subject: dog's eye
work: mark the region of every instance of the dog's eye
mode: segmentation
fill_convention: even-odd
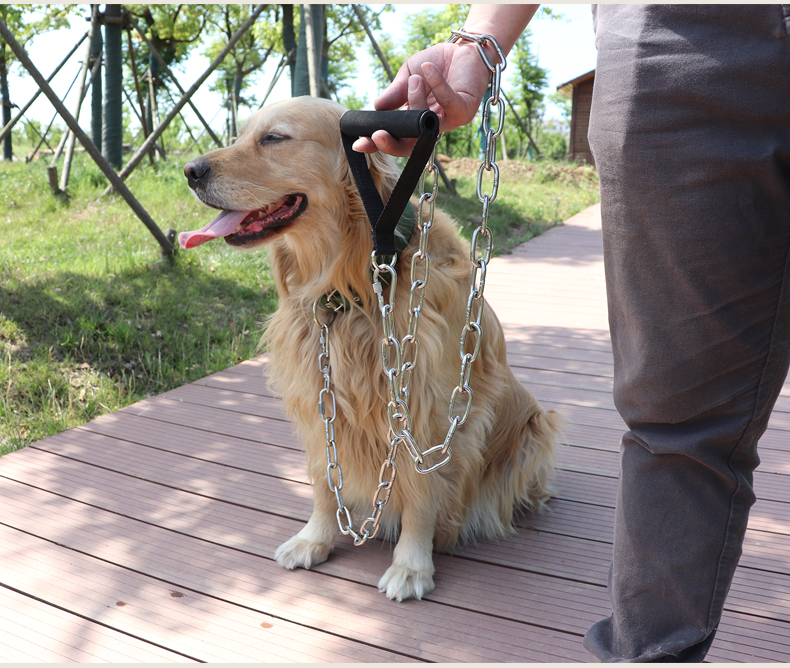
[[[273,143],[290,139],[290,137],[276,133],[271,132],[263,135],[260,140],[261,144]]]

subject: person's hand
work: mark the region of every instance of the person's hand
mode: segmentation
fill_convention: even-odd
[[[471,122],[474,118],[489,82],[490,73],[480,56],[476,44],[465,40],[455,42],[438,44],[411,56],[404,64],[391,84],[374,102],[375,110],[394,110],[404,105],[409,109],[431,109],[440,117],[440,131],[449,131]],[[472,4],[463,29],[478,35],[491,35],[496,39],[504,54],[508,53],[535,13],[539,5],[518,4]],[[416,140],[394,138],[384,131],[377,131],[369,138],[360,138],[352,145],[356,151],[373,153],[378,150],[397,156],[409,155]],[[499,60],[495,50],[490,44],[485,47],[490,62],[495,66]]]
[[[391,84],[373,103],[377,110],[396,109],[404,105],[408,109],[430,109],[438,114],[440,121],[440,132],[448,131],[464,125],[473,120],[489,82],[489,71],[481,59],[475,44],[468,42],[460,42],[435,45],[410,57],[404,64]],[[353,145],[354,150],[371,153],[380,150],[391,155],[409,156],[416,139],[396,139],[384,130],[374,132],[371,138],[360,137]]]

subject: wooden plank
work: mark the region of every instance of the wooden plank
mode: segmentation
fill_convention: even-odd
[[[265,396],[238,391],[220,389],[192,383],[175,389],[158,396],[158,398],[207,407],[212,407],[236,413],[286,421],[281,401]],[[316,408],[316,419],[320,419],[318,413]]]
[[[58,495],[100,508],[116,514],[271,559],[277,546],[301,529],[305,520],[292,519],[225,503],[210,502],[180,490],[164,488],[144,480],[106,471],[98,475],[89,467],[68,461],[60,466],[56,483],[45,482],[47,488]],[[516,570],[522,569],[587,582],[580,573],[589,568],[592,546],[586,541],[542,534],[533,528],[526,528],[509,540],[478,544],[472,549],[483,549],[486,558],[472,557],[477,563],[482,561]],[[34,487],[40,484],[57,460],[55,456],[41,451],[36,457],[16,458],[10,463],[3,461],[2,473],[6,478]],[[604,545],[593,582],[605,576],[611,549],[610,545]],[[555,556],[565,554],[571,565],[563,568],[564,559],[553,560]],[[532,554],[526,561],[520,556],[526,550]]]
[[[78,430],[102,435],[120,441],[134,443],[158,450],[244,470],[308,483],[305,467],[305,456],[303,452],[295,449],[295,441],[290,448],[246,440],[139,417],[116,411],[82,426]],[[79,434],[75,432],[75,438],[79,438]]]
[[[533,342],[554,345],[559,345],[571,349],[602,351],[612,352],[612,348],[608,330],[578,328],[570,330],[566,328],[562,328],[547,326],[525,326],[511,323],[506,320],[500,320],[506,340],[514,342]]]
[[[206,499],[215,499],[254,509],[265,509],[269,512],[307,518],[312,509],[312,489],[309,485],[229,467],[197,459],[179,458],[177,465],[172,454],[127,442],[120,442],[122,447],[116,447],[119,442],[99,434],[83,431],[61,433],[30,446],[34,450],[44,451],[100,468],[156,483],[171,488],[181,489]]]
[[[190,517],[189,503],[183,501],[174,504],[166,502],[174,493],[184,495],[178,492],[163,490],[156,494],[155,489],[147,490],[140,480],[131,480],[127,477],[116,475],[109,480],[100,496],[96,487],[99,478],[87,474],[76,478],[70,488],[59,487],[59,493],[83,499],[96,503],[101,497],[101,505],[128,516],[132,514],[146,521],[153,521],[162,526],[168,525],[179,531],[191,534],[198,530],[205,538],[241,547],[246,550],[266,554],[270,559],[276,546],[302,525],[298,522],[278,531],[274,529],[262,536],[241,539],[228,531],[235,526],[235,531],[243,531],[245,527],[260,525],[262,520],[244,509],[233,508],[223,516],[206,516],[202,510],[196,517]],[[29,471],[20,464],[16,470],[5,469],[5,474],[29,483],[39,480],[38,470]],[[378,566],[365,580],[370,586],[374,586],[386,567],[390,557],[376,550],[373,556],[381,555]],[[352,576],[344,572],[345,577],[355,577],[352,573],[365,571],[354,561],[349,560]],[[503,591],[502,601],[496,601],[495,609],[501,609],[511,594],[507,589]],[[528,605],[527,610],[534,610],[547,598],[545,594]],[[501,574],[495,578],[484,577],[480,586],[485,588],[485,582],[504,579]],[[216,535],[206,534],[206,526],[215,524]],[[475,567],[485,573],[488,566],[476,563]],[[441,556],[437,555],[437,567],[441,573]],[[347,559],[341,558],[334,562],[345,565]],[[61,470],[60,479],[62,483],[66,478],[65,472]],[[234,512],[243,516],[238,518],[233,517]],[[461,605],[460,601],[452,601],[453,605]],[[488,596],[488,603],[492,603],[492,597]],[[46,506],[40,500],[37,505]],[[250,515],[246,521],[243,515]],[[359,553],[352,548],[351,553]],[[92,486],[90,493],[85,492]]]
[[[790,662],[790,647],[788,629],[785,623],[758,616],[754,617],[726,610],[722,617],[715,640],[706,658],[710,662],[733,661],[752,663],[777,662]]]
[[[391,654],[299,625],[295,625],[261,612],[226,603],[217,597],[205,596],[188,589],[177,589],[172,582],[157,580],[0,524],[0,537],[7,557],[0,580],[4,586],[22,589],[51,605],[61,607],[117,630],[169,648],[195,660],[228,662],[337,661],[391,661]],[[136,552],[137,544],[131,543],[121,549]],[[45,531],[51,526],[42,521],[39,526]],[[108,551],[107,546],[100,546],[102,554]]]
[[[185,663],[191,660],[183,656],[60,609],[5,587],[0,587],[0,663],[36,661],[51,663],[76,662],[170,662]]]
[[[611,394],[612,378],[585,374],[579,374],[571,372],[562,372],[531,368],[517,367],[510,365],[515,377],[538,396],[541,387],[554,387],[587,390],[598,393],[607,393]]]
[[[270,561],[179,535],[159,536],[165,530],[114,516],[110,523],[103,521],[97,509],[61,500],[57,522],[37,521],[38,531],[50,534],[43,537],[99,558],[98,566],[81,565],[79,573],[90,573],[90,585],[74,581],[74,586],[89,586],[96,596],[126,600],[136,592],[130,588],[119,589],[119,582],[125,583],[141,573],[167,584],[159,590],[186,592],[184,598],[207,602],[223,601],[243,607],[244,614],[266,614],[271,610],[295,623],[364,642],[378,642],[404,655],[431,660],[515,660],[528,655],[538,660],[583,658],[584,654],[572,634],[532,629],[530,625],[503,619],[492,620],[486,615],[454,608],[454,615],[462,625],[449,629],[444,622],[445,606],[424,600],[416,606],[391,602],[372,587],[328,577],[308,570],[286,571]],[[39,512],[41,501],[28,493],[26,502],[5,494],[4,498],[13,508],[13,523],[28,524]],[[60,570],[64,561],[55,564],[39,554],[48,555],[53,550],[46,548],[35,553],[27,551],[23,566],[6,575],[16,586],[38,558],[38,569]],[[0,526],[0,539],[8,545],[31,542],[26,534],[14,535]],[[490,639],[492,628],[505,626],[514,636],[508,641]],[[240,639],[246,646],[232,645],[243,654],[252,651],[249,639]],[[106,573],[108,565],[120,563],[129,571]],[[168,621],[160,616],[156,628],[168,627]],[[179,630],[179,638],[191,635],[188,631]],[[230,626],[222,630],[231,641]],[[25,585],[29,586],[41,581],[35,577]],[[212,656],[217,656],[219,649],[211,648]],[[114,588],[111,596],[106,590],[111,584]],[[176,620],[175,609],[168,613]],[[179,617],[180,626],[188,623]],[[206,631],[201,625],[201,639]]]
[[[264,508],[268,511],[306,520],[312,508],[310,487],[283,480],[272,480],[268,485],[266,476],[251,476],[248,472],[234,471],[230,476],[222,472],[221,467],[205,462],[197,462],[174,473],[172,467],[164,456],[146,457],[136,452],[137,446],[130,444],[124,447],[125,453],[109,452],[110,441],[98,435],[88,435],[93,446],[60,435],[34,446],[38,448],[46,443],[49,451],[139,478],[169,485],[208,497],[253,508]],[[580,477],[570,473],[560,475],[557,481],[576,491],[575,496],[567,493],[552,501],[550,516],[532,517],[528,523],[541,530],[562,533],[578,538],[611,541],[611,528],[613,524],[612,501],[616,488],[616,480],[603,476],[594,478],[598,503],[605,503],[603,494],[608,496],[610,507],[605,509],[589,505],[592,500],[589,493],[579,486]],[[787,530],[790,514],[783,503],[760,499],[752,511],[752,526],[763,531]],[[581,498],[584,502],[569,500]]]
[[[527,368],[592,376],[612,377],[611,365],[595,362],[568,360],[537,356],[510,350],[510,345],[508,351],[508,361],[511,367]]]
[[[205,431],[249,440],[255,442],[264,442],[287,447],[296,448],[292,435],[293,430],[290,424],[281,420],[247,415],[239,415],[228,421],[226,412],[212,407],[197,407],[181,402],[168,400],[158,397],[152,397],[127,407],[118,411],[131,415]]]
[[[615,410],[611,395],[611,378],[603,378],[587,382],[579,382],[574,374],[565,374],[537,369],[529,371],[516,367],[514,373],[538,398],[598,407]],[[212,405],[210,389],[215,389],[267,398],[274,397],[267,385],[267,381],[263,378],[225,371],[217,373],[195,382],[172,391],[162,396],[202,405]],[[277,401],[277,409],[273,409],[267,416],[282,419],[286,419]],[[204,388],[206,398],[195,392],[193,388]],[[261,406],[275,406],[274,402],[262,401]],[[224,393],[220,396],[232,396]]]

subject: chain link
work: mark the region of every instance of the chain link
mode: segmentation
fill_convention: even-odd
[[[337,413],[336,399],[333,389],[329,338],[330,328],[338,312],[345,310],[343,305],[333,308],[321,305],[319,299],[313,303],[313,315],[315,323],[320,329],[319,340],[321,351],[318,356],[318,366],[324,381],[323,387],[319,392],[318,410],[325,427],[327,470],[327,484],[336,497],[337,505],[336,517],[339,529],[343,535],[352,535],[355,545],[360,545],[372,538],[377,534],[383,509],[390,497],[397,472],[395,461],[400,439],[392,438],[387,456],[382,465],[379,476],[379,483],[373,495],[373,510],[371,516],[365,519],[357,532],[354,528],[350,512],[344,503],[341,491],[343,487],[343,476],[338,457],[334,423]],[[330,313],[328,322],[322,322],[318,315],[319,307]],[[327,416],[327,408],[331,404],[331,414]]]
[[[382,321],[381,361],[390,396],[387,406],[390,437],[388,453],[380,469],[379,482],[374,492],[372,514],[364,520],[358,531],[354,530],[351,515],[342,498],[343,476],[337,456],[334,425],[337,410],[331,375],[329,329],[342,305],[334,308],[328,300],[326,308],[331,314],[328,322],[322,323],[317,314],[320,299],[313,304],[314,319],[320,329],[319,340],[321,349],[317,362],[325,383],[319,394],[319,413],[325,425],[328,486],[337,498],[336,516],[341,533],[352,536],[357,546],[376,536],[384,507],[389,500],[397,473],[396,456],[401,442],[412,457],[416,471],[426,474],[436,470],[448,463],[452,455],[451,443],[458,427],[466,422],[471,412],[473,393],[470,383],[472,365],[479,355],[482,343],[485,281],[493,246],[492,232],[488,227],[489,204],[496,199],[499,185],[499,168],[496,163],[496,141],[503,132],[505,109],[501,94],[501,74],[506,67],[506,59],[495,39],[489,35],[479,35],[453,30],[448,42],[473,41],[491,75],[491,95],[483,106],[482,129],[486,140],[483,159],[478,171],[477,196],[482,205],[481,222],[472,235],[470,254],[472,269],[464,325],[460,335],[459,354],[461,363],[458,384],[452,391],[448,409],[449,428],[442,443],[421,451],[412,434],[412,421],[408,406],[410,382],[419,354],[418,330],[425,289],[429,281],[431,259],[427,250],[429,233],[434,221],[434,209],[439,177],[434,153],[421,178],[417,217],[420,234],[418,250],[411,258],[407,333],[400,341],[395,334],[394,303],[397,286],[396,257],[381,261],[372,253],[373,278],[372,283]],[[491,192],[483,192],[484,172],[494,172]],[[492,45],[499,59],[496,65],[492,65],[484,48],[488,44]],[[426,466],[426,458],[438,452],[444,458],[432,466]],[[492,110],[496,106],[497,130],[491,126]],[[429,193],[425,188],[426,177],[430,174],[433,180]],[[472,332],[472,352],[465,352]],[[460,396],[465,397],[465,405],[455,406]],[[390,285],[385,299],[384,282]],[[331,405],[331,415],[327,416],[327,405]],[[382,275],[389,277],[382,283]]]
[[[422,175],[417,216],[420,232],[418,251],[412,257],[410,272],[409,317],[406,334],[398,345],[394,329],[394,260],[388,264],[372,256],[374,290],[378,298],[383,327],[382,354],[385,374],[389,380],[390,400],[387,407],[392,435],[402,441],[413,457],[416,470],[421,473],[433,472],[448,462],[453,454],[450,444],[458,426],[466,423],[472,407],[473,393],[469,383],[473,364],[480,354],[483,334],[482,321],[485,302],[483,297],[488,263],[491,257],[493,242],[492,232],[488,227],[489,204],[496,199],[499,185],[499,168],[496,163],[496,143],[504,128],[504,101],[501,95],[501,75],[506,66],[506,59],[496,41],[489,35],[474,35],[460,31],[453,31],[448,41],[468,40],[475,43],[491,75],[491,94],[483,107],[482,129],[486,139],[483,160],[478,171],[477,194],[483,208],[480,224],[473,234],[470,253],[472,269],[465,321],[460,337],[459,354],[461,365],[458,384],[452,393],[448,409],[449,428],[443,443],[422,451],[413,439],[408,404],[411,374],[416,365],[419,349],[418,324],[430,270],[430,256],[427,251],[428,237],[434,218],[434,207],[438,184],[438,172],[435,162],[435,153]],[[390,286],[389,299],[385,301],[380,276],[385,272],[393,276]],[[483,47],[491,43],[500,59],[496,65],[492,65]],[[485,172],[493,172],[493,185],[490,193],[484,192],[483,181]],[[439,452],[443,459],[432,466],[426,466],[426,456]],[[390,366],[385,351],[388,347],[395,351],[395,366]],[[465,353],[468,337],[474,331],[472,353]],[[424,188],[427,174],[432,174],[433,182],[429,192]],[[495,107],[497,116],[496,130],[492,125],[492,111]],[[460,404],[462,396],[466,403]],[[424,209],[428,205],[427,217]]]

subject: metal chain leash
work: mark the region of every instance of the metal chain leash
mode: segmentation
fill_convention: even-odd
[[[358,531],[354,530],[351,515],[342,498],[343,476],[338,459],[334,425],[337,413],[336,399],[332,385],[329,336],[331,326],[338,312],[344,309],[344,305],[336,306],[327,300],[325,307],[320,304],[321,299],[317,299],[313,305],[313,317],[320,330],[319,341],[321,348],[318,358],[318,366],[325,384],[319,393],[318,409],[325,428],[327,468],[327,480],[330,490],[335,494],[338,506],[336,516],[341,534],[353,536],[355,545],[360,545],[375,536],[378,531],[380,519],[384,507],[389,499],[397,472],[395,461],[399,443],[399,439],[392,439],[387,457],[380,468],[379,481],[373,496],[373,514],[365,520]],[[317,311],[319,306],[331,314],[328,322],[322,323]],[[331,405],[331,415],[327,415],[327,405]]]
[[[334,426],[336,415],[336,400],[332,385],[329,340],[329,329],[338,312],[344,308],[329,301],[323,306],[318,298],[313,306],[314,320],[320,329],[318,365],[325,383],[319,394],[318,409],[325,426],[328,486],[337,498],[336,518],[341,533],[352,536],[357,546],[376,536],[384,506],[389,500],[397,473],[395,460],[400,443],[408,450],[419,473],[427,474],[445,465],[452,456],[451,442],[458,427],[467,421],[472,407],[473,392],[469,384],[473,364],[480,354],[483,332],[481,322],[485,303],[483,298],[487,267],[493,247],[492,232],[487,226],[489,205],[496,199],[499,183],[499,169],[496,163],[496,141],[503,131],[505,107],[501,96],[501,74],[506,66],[506,59],[495,39],[489,35],[476,35],[454,30],[448,42],[467,40],[474,42],[491,75],[491,95],[484,104],[482,126],[486,140],[484,158],[478,170],[477,195],[482,205],[481,223],[473,233],[470,254],[472,269],[465,321],[460,337],[459,352],[461,363],[459,382],[452,392],[448,409],[449,428],[443,443],[421,451],[412,434],[412,422],[408,404],[411,374],[416,365],[419,352],[418,325],[430,272],[430,256],[427,250],[428,236],[434,220],[434,205],[438,187],[438,170],[435,164],[435,151],[421,178],[417,218],[420,231],[418,250],[412,257],[410,271],[409,316],[406,335],[400,340],[395,336],[394,303],[397,286],[396,255],[388,262],[379,262],[374,252],[371,257],[373,272],[372,282],[382,320],[381,363],[388,383],[390,398],[387,408],[391,446],[379,472],[379,482],[374,492],[372,514],[364,520],[358,531],[354,530],[351,515],[342,498],[343,477],[337,455]],[[483,193],[483,172],[493,172],[492,193]],[[483,47],[488,43],[492,44],[500,61],[492,66]],[[438,451],[444,458],[433,466],[425,467],[425,457]],[[323,324],[317,314],[319,305],[331,313],[329,321]],[[472,353],[465,353],[468,336],[473,331],[476,335]],[[498,116],[497,130],[491,128],[491,110],[496,105]],[[456,401],[460,395],[466,396],[466,405],[456,414]],[[388,275],[389,291],[385,301],[382,275]],[[430,192],[424,191],[427,174],[432,174],[433,182]],[[326,415],[328,402],[332,407],[330,416]],[[428,205],[428,215],[424,215],[424,206]]]
[[[383,327],[382,354],[383,371],[388,380],[390,395],[387,411],[392,435],[402,441],[413,458],[416,470],[421,473],[429,473],[445,465],[452,456],[451,442],[458,427],[467,421],[472,407],[473,391],[469,384],[473,364],[480,354],[483,333],[481,324],[485,302],[483,298],[487,268],[493,245],[492,233],[487,224],[490,203],[496,199],[499,185],[499,169],[496,163],[496,141],[503,132],[505,107],[501,95],[501,75],[506,66],[506,59],[496,41],[489,35],[476,35],[454,30],[448,41],[455,42],[464,39],[474,42],[491,76],[490,84],[491,94],[483,107],[482,128],[486,138],[483,160],[478,170],[477,196],[483,206],[480,226],[473,232],[470,255],[472,269],[465,321],[460,337],[459,354],[461,365],[458,384],[452,392],[448,409],[449,428],[443,443],[422,451],[414,440],[408,405],[410,380],[419,352],[418,323],[430,270],[430,255],[426,252],[428,235],[433,222],[435,200],[438,184],[438,176],[434,158],[423,173],[420,188],[423,192],[420,198],[417,217],[421,231],[418,252],[413,255],[410,273],[409,320],[406,336],[399,342],[395,336],[393,315],[396,285],[395,258],[389,263],[379,263],[376,257],[372,256],[374,290],[378,298]],[[492,65],[484,49],[490,41],[500,59],[496,65]],[[493,172],[492,193],[483,193],[484,172]],[[390,276],[389,296],[386,302],[380,277],[384,272]],[[432,466],[425,467],[425,457],[439,451],[443,459]],[[470,353],[464,352],[471,331],[477,335]],[[433,186],[430,192],[425,191],[425,174],[433,174]],[[493,107],[497,108],[498,119],[496,131],[491,125]],[[426,203],[429,207],[428,220],[424,221],[423,208]],[[467,402],[456,410],[456,404],[462,395]],[[421,277],[415,275],[422,264]],[[394,356],[394,367],[388,360]]]

